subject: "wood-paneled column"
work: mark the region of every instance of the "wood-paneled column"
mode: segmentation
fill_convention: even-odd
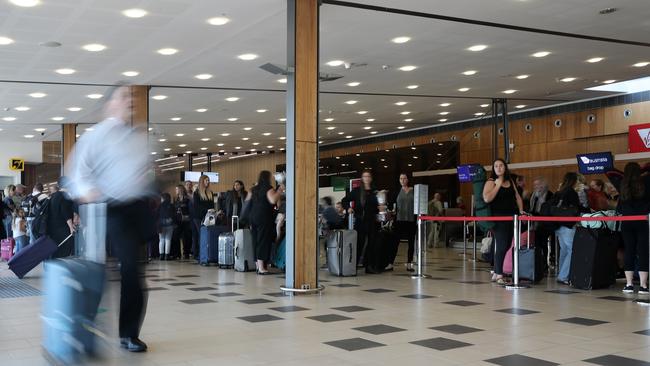
[[[287,172],[287,225],[286,280],[285,289],[316,289],[318,285],[318,271],[317,267],[318,245],[317,225],[318,207],[318,103],[319,9],[318,0],[288,0],[287,55],[288,74],[287,79],[287,117],[286,126],[287,146],[286,150]]]
[[[61,155],[61,174],[64,175],[65,164],[71,154],[72,151],[76,142],[76,136],[77,124],[62,124],[62,132]]]
[[[142,129],[146,132],[148,132],[149,118],[149,98],[148,96],[150,87],[146,85],[133,85],[128,87],[130,88],[133,106],[133,111],[131,119],[131,125],[136,128]]]

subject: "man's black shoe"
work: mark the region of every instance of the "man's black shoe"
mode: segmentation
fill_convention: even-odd
[[[121,347],[126,349],[131,352],[145,352],[147,349],[147,345],[139,339],[137,338],[120,338],[120,343]]]

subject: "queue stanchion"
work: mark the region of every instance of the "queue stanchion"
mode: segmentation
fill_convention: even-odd
[[[475,262],[477,261],[477,237],[476,239],[477,231],[476,227],[477,225],[477,221],[474,220],[473,223],[473,254],[472,261]]]
[[[646,306],[650,306],[650,300],[644,300],[639,299],[635,300],[635,302],[640,305]],[[647,217],[648,223],[648,236],[650,239],[650,215],[649,213]],[[650,250],[649,252],[649,264],[650,262]],[[649,286],[647,283],[646,286]]]
[[[422,226],[423,221],[420,214],[418,215],[417,224],[417,262],[418,260],[417,266],[417,270],[416,274],[411,276],[411,278],[415,279],[428,277],[423,274],[423,264],[422,241]]]
[[[520,224],[519,215],[514,215],[514,227],[513,231],[514,235],[514,248],[513,252],[514,256],[513,265],[513,283],[506,285],[505,288],[511,290],[529,288],[529,286],[524,285],[520,284],[519,279],[519,262],[520,238]]]
[[[463,220],[463,253],[462,255],[465,260],[467,256],[467,221],[465,220]]]

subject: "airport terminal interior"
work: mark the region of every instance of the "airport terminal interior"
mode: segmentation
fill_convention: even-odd
[[[46,195],[80,184],[77,147],[90,140],[121,152],[97,151],[87,161],[127,155],[117,166],[130,166],[127,151],[142,151],[149,163],[139,176],[118,189],[150,200],[155,230],[137,249],[137,280],[143,287],[146,309],[139,337],[147,346],[146,352],[130,352],[118,327],[121,302],[125,302],[125,264],[115,252],[108,227],[103,293],[83,337],[73,332],[50,333],[57,315],[74,324],[76,315],[50,314],[55,296],[47,266],[62,259],[39,260],[23,278],[7,261],[40,245],[36,229],[14,224],[22,216],[4,203],[0,273],[0,365],[67,365],[510,365],[535,366],[567,365],[650,366],[650,311],[647,279],[650,196],[642,187],[650,178],[650,5],[646,0],[349,0],[0,0],[0,184],[9,203],[41,186]],[[128,92],[128,131],[147,137],[141,145],[129,146],[99,137],[115,88]],[[87,260],[79,245],[92,245],[86,222],[75,211],[90,202],[81,197],[75,206],[73,261]],[[563,200],[545,196],[547,191],[574,195],[581,201],[574,214],[559,214]],[[213,196],[209,212],[198,215],[205,179]],[[512,192],[508,214],[500,215],[494,200],[504,199],[500,192]],[[254,260],[239,269],[240,248],[255,247]],[[272,242],[260,243],[263,215],[272,227]],[[190,184],[190,212],[175,203]],[[221,251],[221,236],[234,229],[232,248]],[[91,355],[75,337],[92,338],[96,345]],[[168,217],[161,213],[165,194],[170,195],[173,213]],[[625,232],[633,227],[642,239],[630,246]],[[572,221],[526,221],[529,216],[558,217]],[[268,245],[271,256],[259,265],[260,245]],[[240,183],[253,197],[249,214],[245,193],[233,190]],[[89,295],[83,290],[67,301],[80,305]],[[509,164],[510,179],[500,176],[500,162]],[[631,213],[623,208],[631,200],[644,207]],[[263,171],[270,172],[269,192],[261,178]],[[485,194],[499,180],[497,197]],[[171,250],[161,239],[169,227]],[[241,228],[234,227],[232,216],[242,216]],[[509,222],[489,221],[489,217],[508,216]],[[41,221],[27,215],[29,226]],[[402,188],[405,175],[412,190]]]

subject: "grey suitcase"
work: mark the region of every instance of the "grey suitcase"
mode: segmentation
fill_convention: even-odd
[[[332,275],[339,276],[357,276],[357,232],[354,230],[333,230],[327,238],[327,262],[329,271]]]
[[[235,238],[234,234],[235,230],[235,221],[237,221],[237,227],[238,225],[238,217],[233,215],[232,220],[231,232],[225,232],[219,235],[218,242],[218,264],[220,268],[232,268],[235,262],[234,255],[234,248]]]
[[[255,251],[251,231],[248,229],[239,229],[234,232],[234,270],[240,272],[253,271],[256,269],[255,262]]]

